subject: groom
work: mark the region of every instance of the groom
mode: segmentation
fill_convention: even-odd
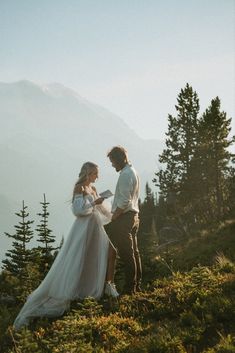
[[[139,209],[138,205],[139,195],[139,178],[135,170],[129,162],[128,159],[127,152],[122,146],[115,146],[109,151],[108,156],[112,165],[120,174],[117,183],[112,208],[112,212],[113,214],[111,223],[110,223],[104,227],[111,241],[116,248],[120,257],[124,264],[125,276],[124,294],[131,294],[141,290],[140,286],[142,273],[141,262],[140,256],[137,243],[137,234],[139,226]]]

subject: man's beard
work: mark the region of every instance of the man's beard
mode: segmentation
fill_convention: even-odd
[[[115,169],[118,173],[120,170],[122,170],[122,167],[120,166],[116,166]]]

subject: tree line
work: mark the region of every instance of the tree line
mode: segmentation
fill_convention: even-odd
[[[158,187],[157,197],[152,191],[148,184],[146,184],[145,198],[141,208],[143,218],[142,227],[145,232],[151,231],[153,218],[158,231],[171,222],[179,226],[189,233],[217,223],[226,218],[235,215],[235,155],[232,151],[232,146],[235,141],[235,136],[230,136],[232,119],[227,117],[226,113],[221,110],[221,103],[219,97],[212,99],[208,108],[200,116],[199,111],[200,107],[198,95],[188,83],[177,96],[176,112],[175,116],[168,114],[168,129],[166,133],[165,148],[158,158],[161,166],[152,182]]]

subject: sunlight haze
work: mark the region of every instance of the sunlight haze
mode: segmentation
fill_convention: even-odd
[[[118,1],[43,0],[39,2],[24,0],[0,0],[0,82],[12,82],[25,79],[41,84],[57,82],[73,89],[86,98],[103,106],[119,116],[143,138],[163,139],[167,128],[167,113],[174,114],[177,95],[187,82],[198,92],[202,113],[209,104],[212,98],[219,95],[223,109],[234,119],[235,105],[235,75],[234,70],[235,44],[235,0],[217,1],[168,1]]]

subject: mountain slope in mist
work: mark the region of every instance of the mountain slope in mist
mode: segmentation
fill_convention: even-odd
[[[156,140],[147,141],[140,138],[128,125],[117,116],[104,108],[85,99],[72,90],[59,84],[38,85],[29,81],[20,81],[13,83],[0,83],[0,119],[1,123],[0,140],[1,171],[0,190],[0,207],[5,210],[1,220],[0,230],[1,234],[12,229],[12,218],[17,223],[17,219],[13,214],[20,209],[23,198],[29,206],[29,210],[33,219],[37,219],[36,213],[40,211],[40,202],[45,191],[50,204],[51,215],[50,220],[51,226],[59,241],[62,235],[66,235],[73,219],[70,210],[71,193],[82,163],[89,160],[98,164],[100,168],[100,177],[96,188],[101,191],[110,187],[113,192],[118,175],[112,167],[106,156],[108,150],[115,145],[122,145],[128,149],[130,159],[140,174],[143,189],[146,181],[151,181],[157,168],[157,158],[162,149],[162,143]],[[0,241],[5,252],[4,240],[2,235]]]

